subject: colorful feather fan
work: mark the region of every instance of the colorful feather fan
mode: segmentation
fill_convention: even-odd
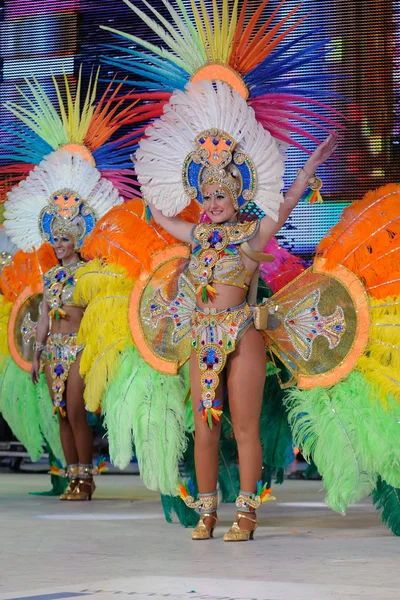
[[[320,85],[314,86],[317,80],[321,85],[330,77],[323,73],[314,74],[311,82],[307,76],[296,74],[296,70],[326,55],[329,40],[313,42],[304,47],[304,41],[318,31],[299,35],[294,39],[288,37],[299,28],[308,15],[298,17],[302,3],[285,13],[285,17],[279,19],[278,14],[285,4],[283,0],[267,19],[265,13],[269,0],[262,0],[259,7],[246,24],[247,0],[240,4],[239,0],[235,0],[231,9],[227,0],[219,4],[214,0],[210,12],[202,0],[199,5],[192,0],[190,9],[180,0],[176,0],[175,5],[165,0],[164,5],[169,14],[168,20],[146,0],[142,1],[148,12],[139,9],[136,3],[124,0],[129,7],[162,41],[162,47],[152,44],[142,38],[106,26],[102,27],[114,36],[136,44],[132,49],[112,44],[107,45],[110,51],[118,50],[118,57],[109,56],[102,58],[105,63],[133,75],[132,79],[128,76],[126,83],[133,86],[153,90],[172,92],[185,89],[188,82],[206,79],[224,81],[243,95],[254,109],[257,120],[277,139],[307,151],[302,144],[290,138],[290,133],[295,132],[316,142],[316,137],[305,129],[304,124],[312,124],[317,131],[326,132],[328,127],[343,128],[336,119],[343,116],[319,100],[318,96],[330,95]],[[156,96],[150,93],[146,96],[152,100],[153,110],[162,114],[162,106]]]
[[[43,279],[43,274],[58,263],[53,248],[48,244],[43,244],[39,249],[29,253],[20,250],[15,253],[9,265],[4,267],[0,274],[0,289],[7,300],[14,302],[19,295],[26,287],[31,286],[33,290],[38,291],[42,289]]]
[[[152,106],[144,103],[138,106],[141,96],[137,95],[119,97],[123,84],[110,83],[99,101],[95,103],[99,71],[90,77],[83,99],[82,69],[80,67],[74,95],[69,78],[64,73],[64,91],[53,76],[53,83],[58,102],[58,107],[54,106],[51,99],[37,79],[25,80],[25,88],[16,87],[25,104],[10,102],[4,106],[21,122],[10,128],[3,127],[10,141],[0,149],[1,158],[10,160],[12,164],[1,167],[0,174],[11,174],[13,184],[23,180],[35,164],[39,164],[44,157],[54,151],[62,148],[79,153],[99,170],[103,176],[112,182],[126,200],[139,195],[136,183],[129,169],[131,168],[130,154],[135,150],[137,142],[143,134],[143,129],[139,128],[136,132],[115,138],[115,134],[125,125],[146,121],[156,114]],[[2,197],[11,186],[5,182],[0,187]],[[163,105],[162,96],[159,102]],[[62,95],[66,96],[65,103]]]

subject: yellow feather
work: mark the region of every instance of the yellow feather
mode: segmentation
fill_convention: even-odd
[[[207,42],[206,35],[201,18],[194,0],[190,0],[191,2],[192,9],[196,24],[197,30],[207,56],[210,60],[210,54]]]
[[[223,39],[226,38],[226,42],[224,56],[223,61],[228,64],[232,49],[232,45],[233,39],[235,35],[235,30],[237,25],[238,13],[239,0],[235,0],[233,7],[230,21],[229,26],[229,32],[227,36],[223,33]],[[222,21],[222,28],[224,32],[224,25],[228,26],[229,19],[228,0],[224,0],[224,11]]]
[[[216,0],[213,0],[213,16],[214,34],[213,36],[214,40],[215,60],[221,60],[222,55],[221,38],[220,19],[219,15],[219,11]]]
[[[205,0],[200,0],[200,4],[204,23],[207,37],[207,44],[209,49],[210,57],[211,61],[215,62],[216,58],[214,39],[213,35],[210,21],[204,1]]]
[[[67,135],[69,134],[68,117],[68,116],[66,112],[64,103],[59,87],[58,83],[54,75],[52,75],[52,78],[55,90],[57,95],[63,126],[65,131]]]
[[[8,344],[8,325],[11,311],[12,307],[12,303],[7,301],[4,296],[0,294],[0,371],[1,371],[5,362],[10,355]]]
[[[114,264],[108,264],[96,258],[80,269],[77,274],[77,283],[74,297],[76,302],[87,304],[78,335],[78,342],[85,346],[81,356],[80,371],[85,381],[85,400],[88,410],[95,412],[99,409],[104,391],[108,382],[113,376],[120,364],[120,359],[128,341],[132,344],[128,320],[128,308],[130,294],[134,284],[133,280],[126,277],[126,269]]]
[[[389,393],[400,403],[400,299],[393,297],[382,299],[370,297],[371,319],[370,341],[366,353],[358,362],[357,366],[368,380],[377,388],[381,402],[386,403],[386,397]]]
[[[78,123],[77,138],[83,142],[85,138],[91,122],[95,108],[94,104],[97,91],[98,78],[100,72],[100,68],[98,68],[92,85],[93,74],[91,74],[88,85],[87,92],[83,108],[79,118]],[[79,76],[81,79],[81,70]],[[76,101],[75,105],[79,104],[77,102]]]

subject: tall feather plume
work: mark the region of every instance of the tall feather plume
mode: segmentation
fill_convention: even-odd
[[[7,361],[0,375],[0,411],[11,429],[20,442],[24,445],[33,461],[37,461],[40,457],[43,451],[43,445],[45,441],[42,435],[40,424],[40,419],[36,405],[36,391],[30,380],[30,375],[18,367],[11,357]]]
[[[360,499],[372,491],[378,472],[391,484],[400,480],[400,463],[398,450],[399,420],[399,408],[394,400],[389,397],[386,409],[378,401],[374,390],[361,373],[354,371],[346,380],[328,389],[316,388],[310,391],[291,390],[288,401],[289,417],[295,443],[300,448],[307,459],[312,458],[322,476],[327,493],[326,502],[335,510],[344,512],[347,505]]]
[[[85,402],[89,411],[96,412],[100,407],[102,396],[109,380],[113,377],[119,366],[122,353],[130,337],[128,318],[128,308],[129,296],[134,284],[133,280],[127,278],[125,269],[115,264],[108,264],[97,259],[92,261],[80,269],[76,275],[77,281],[74,298],[79,303],[87,306],[78,332],[78,343],[85,346],[81,356],[80,371],[85,381]]]
[[[141,475],[146,486],[167,495],[176,495],[179,476],[178,466],[186,446],[185,425],[185,409],[184,402],[189,384],[186,369],[178,376],[169,376],[156,372],[144,361],[133,347],[128,345],[120,364],[120,369],[109,386],[105,395],[103,404],[104,420],[110,445],[110,455],[113,462],[120,468],[124,468],[129,462],[132,452],[133,441]]]

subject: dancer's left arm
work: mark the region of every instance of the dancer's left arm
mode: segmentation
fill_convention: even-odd
[[[308,181],[315,173],[318,167],[327,161],[334,152],[339,142],[339,138],[337,133],[333,132],[320,144],[309,158],[286,193],[284,201],[280,208],[278,221],[276,222],[271,218],[267,216],[262,218],[259,233],[255,241],[259,249],[263,249],[269,240],[279,231],[286,221],[292,211],[296,206],[309,185]]]

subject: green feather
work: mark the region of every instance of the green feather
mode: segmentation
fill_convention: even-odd
[[[174,523],[174,516],[175,514],[179,521],[184,527],[194,527],[197,523],[199,519],[198,514],[192,509],[187,506],[179,496],[165,495],[161,494],[161,502],[166,520],[170,523]]]
[[[9,358],[0,376],[0,411],[14,434],[20,442],[24,445],[33,461],[37,461],[42,454],[45,441],[41,424],[42,416],[38,409],[38,401],[41,396],[38,392],[37,386],[41,387],[44,383],[40,383],[35,386],[31,383],[30,374],[26,372],[16,365],[12,358]],[[48,406],[47,418],[51,420],[53,416],[51,401]]]
[[[199,56],[201,56],[204,62],[208,61],[207,60],[207,56],[201,39],[197,30],[194,26],[186,8],[182,0],[177,0],[177,3],[182,13],[182,15],[191,34],[193,39],[195,42],[198,50]]]
[[[280,387],[278,377],[274,374],[267,376],[265,385],[260,425],[260,432],[263,451],[263,462],[270,467],[272,471],[285,469],[293,460],[293,444],[291,432],[288,422],[286,409],[284,405],[284,392]],[[278,370],[272,363],[267,363],[267,373],[274,373]]]
[[[165,375],[154,370],[147,364],[134,347],[127,347],[123,356],[120,367],[108,388],[103,399],[104,425],[108,433],[111,459],[119,468],[124,468],[130,461],[133,435],[140,472],[146,486],[167,495],[176,495],[179,476],[178,466],[186,447],[185,424],[185,407],[184,402],[187,394],[188,384],[183,374],[176,376]]]
[[[387,525],[394,535],[400,536],[400,489],[389,485],[379,476],[377,480],[376,486],[372,494],[373,501],[376,508],[381,511],[382,522]]]
[[[354,502],[371,493],[379,473],[389,484],[394,485],[400,481],[400,458],[398,450],[398,443],[400,431],[400,408],[392,398],[387,397],[387,404],[384,408],[376,397],[373,389],[359,372],[354,371],[342,382],[329,389],[316,388],[309,391],[292,390],[288,399],[289,417],[295,442],[302,450],[303,454],[307,460],[313,459],[323,479],[327,492],[326,501],[335,510],[344,512],[349,502]]]

